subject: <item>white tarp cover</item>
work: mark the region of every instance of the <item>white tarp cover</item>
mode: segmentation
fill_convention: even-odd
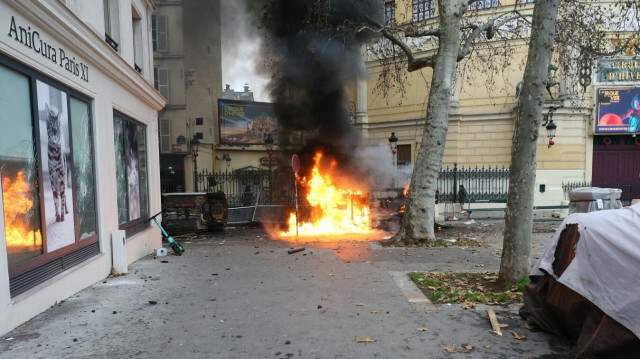
[[[531,271],[531,275],[544,275],[541,269],[553,276],[556,280],[581,295],[601,309],[605,313],[631,331],[640,339],[640,203],[629,207],[586,213],[574,213],[564,219],[545,251]],[[569,224],[577,224],[580,236],[574,249],[575,257],[559,279],[552,269],[556,247],[562,230]]]

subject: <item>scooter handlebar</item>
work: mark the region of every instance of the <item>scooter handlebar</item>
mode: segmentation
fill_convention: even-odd
[[[161,211],[159,212],[153,216],[152,217],[151,216],[149,220],[153,220],[154,219],[163,212]]]

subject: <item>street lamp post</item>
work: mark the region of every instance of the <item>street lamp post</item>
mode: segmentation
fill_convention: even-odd
[[[269,185],[269,203],[272,204],[272,175],[271,168],[272,164],[271,159],[272,161],[273,148],[274,140],[270,132],[268,135],[266,139],[265,140],[265,146],[267,150],[268,157],[268,161],[269,179],[268,177]]]
[[[397,185],[397,157],[396,159],[397,151],[397,145],[398,139],[395,135],[395,132],[392,132],[391,135],[388,140],[392,154],[392,159],[394,167],[394,180],[393,184],[395,188]]]
[[[191,140],[190,144],[192,152],[192,158],[194,170],[193,177],[194,188],[194,192],[198,192],[197,179],[197,161],[198,153],[199,141],[195,134]]]

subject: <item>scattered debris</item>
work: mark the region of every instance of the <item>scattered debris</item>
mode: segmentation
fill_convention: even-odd
[[[487,310],[488,317],[491,323],[492,328],[494,333],[500,336],[502,336],[502,332],[501,332],[499,323],[496,317],[495,311],[491,309]]]
[[[515,339],[520,340],[522,340],[526,338],[526,336],[520,334],[514,331],[511,332]]]
[[[424,327],[420,327],[415,330],[422,332],[427,331],[428,331],[428,328]]]
[[[450,347],[445,347],[443,348],[446,352],[450,353],[454,353],[457,351],[454,348]]]
[[[356,338],[355,341],[358,343],[372,343],[377,341],[373,339],[369,336],[365,336],[365,337]]]
[[[305,247],[302,247],[293,249],[287,251],[288,254],[291,254],[304,251],[306,249]]]
[[[154,300],[149,300],[149,304],[154,305],[156,305],[158,302]]]
[[[466,353],[464,354],[471,352],[471,351],[473,348],[473,346],[471,345],[465,345],[461,351],[459,352],[462,353]]]

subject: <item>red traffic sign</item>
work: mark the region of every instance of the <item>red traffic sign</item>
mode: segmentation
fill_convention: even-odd
[[[297,154],[294,154],[292,157],[292,165],[293,171],[297,174],[299,170],[300,164],[300,160]]]

